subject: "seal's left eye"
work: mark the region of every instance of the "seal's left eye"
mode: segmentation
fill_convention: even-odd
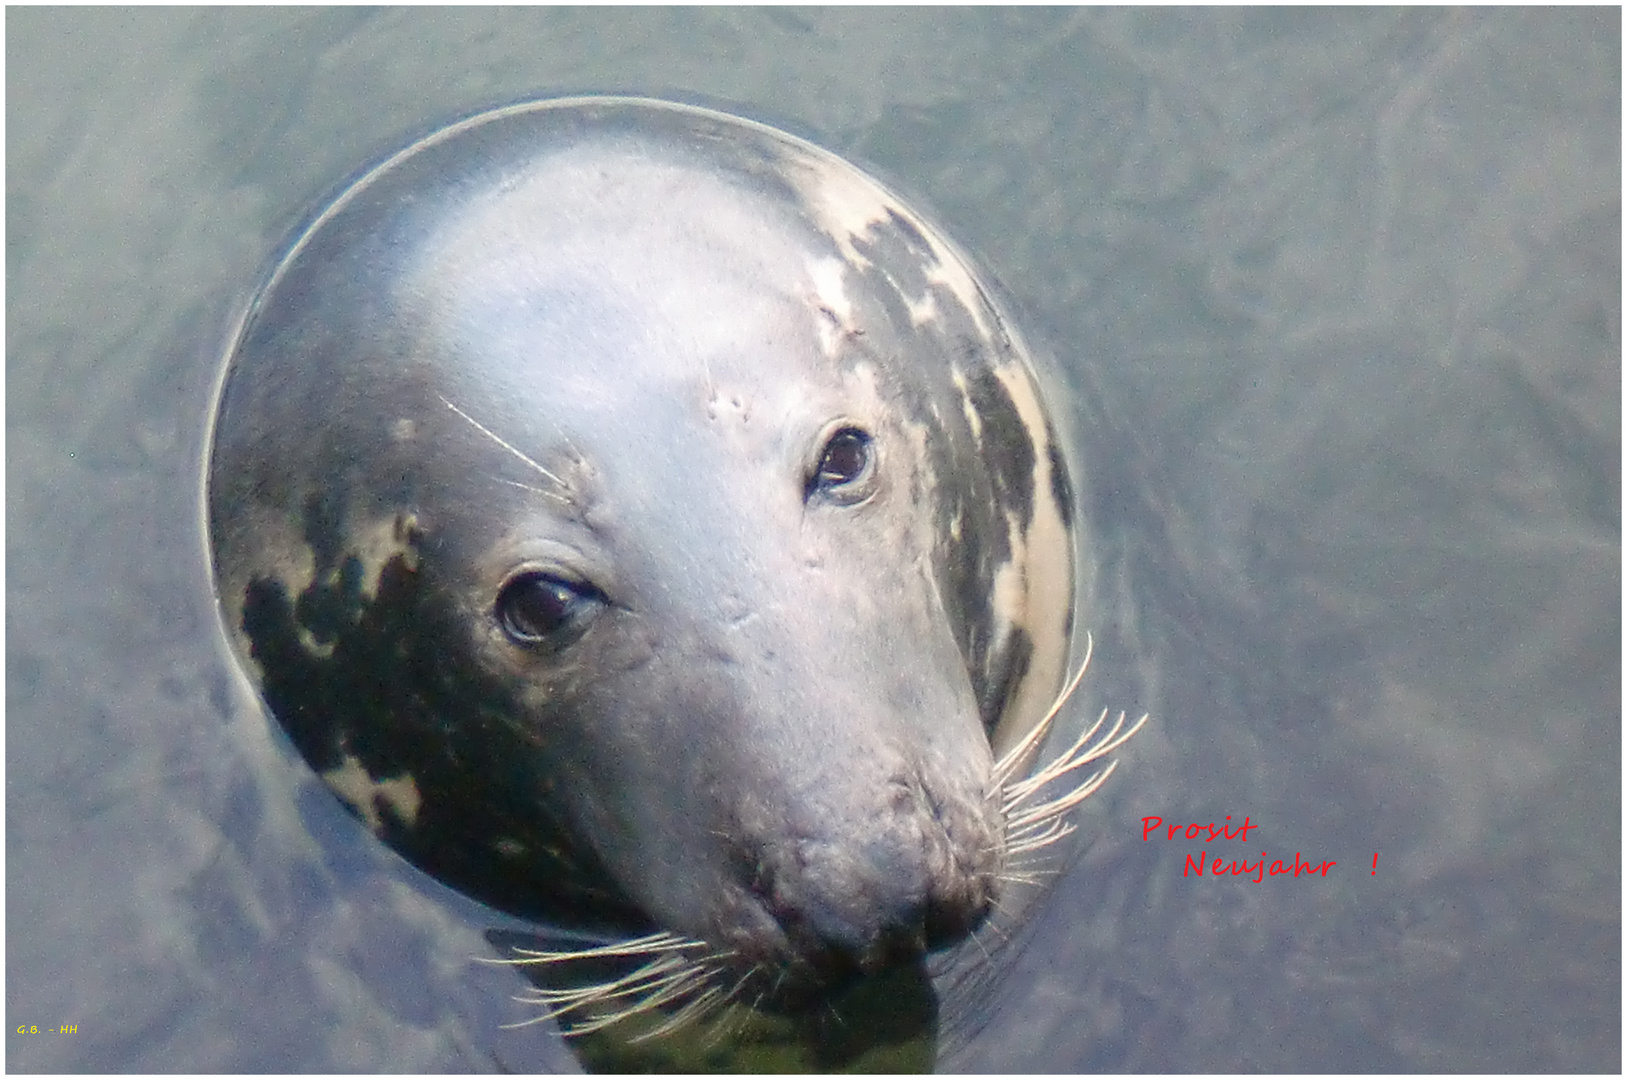
[[[870,494],[874,462],[874,451],[870,435],[857,427],[844,427],[834,432],[826,441],[819,462],[806,484],[805,499],[821,494],[843,503],[859,502]]]
[[[587,621],[603,603],[602,596],[589,585],[574,582],[543,572],[527,571],[510,578],[500,590],[495,607],[495,614],[505,634],[517,644],[530,646],[547,643],[558,647],[570,643],[585,630]]]

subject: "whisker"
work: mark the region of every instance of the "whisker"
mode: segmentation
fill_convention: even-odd
[[[528,993],[525,999],[527,1003],[540,1004],[551,1007],[562,1006],[558,1011],[565,1011],[579,1004],[597,1001],[605,1001],[653,990],[689,978],[690,971],[682,958],[669,956],[657,959],[618,979],[585,987],[566,989],[537,989]]]
[[[629,1042],[635,1044],[661,1037],[679,1029],[686,1025],[699,1019],[721,1005],[722,991],[712,986],[686,1003],[661,1024],[650,1031],[631,1038]]]
[[[701,971],[692,971],[689,978],[631,1004],[626,1007],[582,1023],[574,1024],[566,1034],[571,1037],[589,1034],[641,1014],[655,1010],[660,1006],[681,996],[696,986],[704,983],[705,973]],[[702,994],[702,999],[716,991],[709,990]],[[637,1037],[628,1041],[639,1041]]]
[[[544,964],[611,957],[643,955],[654,952],[668,952],[705,947],[705,943],[666,931],[660,931],[640,938],[577,949],[554,951],[539,951],[513,945],[511,949],[519,958],[499,958],[477,957],[480,962],[511,965]]]
[[[1072,831],[1073,827],[1068,821],[1054,816],[1048,817],[1042,816],[1036,820],[1026,821],[1009,828],[1007,853],[1022,849],[1033,844],[1042,845],[1060,837],[1055,834]]]
[[[735,999],[740,992],[748,983],[756,968],[740,975],[715,1005],[720,1010],[725,1010],[723,1018],[713,1029],[702,1043],[705,1047],[713,1047],[719,1045],[727,1038],[732,1038],[745,1028],[751,1014],[747,1007],[739,1006]]]
[[[1104,734],[1109,715],[1107,708],[1065,749],[1021,779],[1014,779],[1015,770],[1030,758],[1080,684],[1093,654],[1093,640],[1087,631],[1085,654],[1080,666],[1042,719],[996,763],[993,771],[1000,808],[1006,819],[1005,846],[1001,879],[1018,884],[1036,884],[1055,873],[1030,860],[1035,853],[1056,843],[1074,832],[1076,827],[1067,815],[1100,788],[1115,771],[1119,762],[1110,761],[1062,793],[1046,798],[1042,795],[1057,781],[1112,754],[1142,729],[1150,717],[1145,713],[1127,727],[1127,714],[1122,710]]]
[[[1044,738],[1063,706],[1078,688],[1089,666],[1093,652],[1093,636],[1086,630],[1086,651],[1078,671],[1069,681],[1043,717],[1018,743],[1013,746],[995,763],[992,774],[995,791],[1003,791],[1007,780]]]
[[[1014,832],[1020,837],[1047,823],[1094,793],[1114,770],[1115,762],[1106,768],[1094,774],[1066,794],[1050,801],[1026,808],[1022,813],[1012,819]]]
[[[519,488],[523,490],[567,504],[571,502],[569,498],[556,492],[547,490],[517,481],[501,477],[492,477],[498,482]]]
[[[726,992],[713,983],[725,971],[721,963],[734,953],[714,950],[704,942],[664,930],[635,938],[575,948],[545,950],[511,946],[511,958],[478,958],[485,962],[519,966],[564,967],[578,963],[645,959],[632,970],[578,986],[536,986],[514,1000],[542,1009],[538,1016],[504,1026],[515,1029],[548,1020],[562,1021],[561,1030],[570,1039],[587,1035],[676,1003],[677,1007],[651,1031],[632,1038],[635,1042],[669,1033],[719,1007],[737,994],[744,978]]]
[[[972,942],[982,956],[985,963],[993,963],[993,956],[983,940],[979,931],[975,928],[969,936]]]
[[[1015,857],[1026,856],[1060,841],[1075,831],[1075,826],[1070,822],[1062,820],[1046,823],[1046,827],[1030,835],[1021,837],[1012,843],[1007,854]],[[1023,864],[1022,859],[1015,859],[1013,865],[1015,869],[1021,870],[1035,868]]]
[[[1129,729],[1121,734],[1127,716],[1122,711],[1108,734],[1095,746],[1086,747],[1105,721],[1107,714],[1105,709],[1095,723],[1075,741],[1073,745],[1027,779],[1008,786],[1003,805],[1009,810],[1039,790],[1067,773],[1106,756],[1121,746],[1137,733],[1150,717],[1144,713]]]
[[[557,1019],[554,1013],[545,1011],[533,1017],[523,1020],[498,1025],[504,1030],[516,1030]],[[524,1004],[526,999],[520,998],[514,999]]]
[[[510,453],[564,490],[569,490],[569,485],[561,478],[483,425],[442,395],[439,400],[455,413]]]

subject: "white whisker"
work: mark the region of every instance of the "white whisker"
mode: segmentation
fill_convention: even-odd
[[[1013,779],[1013,774],[1035,751],[1079,686],[1093,655],[1093,640],[1087,632],[1085,656],[1079,668],[1041,720],[994,765],[993,773],[996,789],[1006,821],[1005,859],[1026,856],[1054,844],[1076,830],[1068,816],[1071,811],[1097,791],[1115,771],[1118,762],[1110,762],[1067,790],[1051,798],[1041,798],[1042,793],[1065,776],[1101,760],[1124,745],[1149,721],[1145,713],[1126,729],[1127,714],[1121,711],[1109,730],[1098,738],[1110,712],[1106,708],[1070,746],[1022,779]],[[1015,883],[1031,883],[1046,872],[1023,864],[1021,857],[1015,865],[1008,861],[1000,877]]]
[[[611,1000],[636,994],[642,994],[688,977],[690,971],[683,958],[667,956],[653,961],[618,979],[583,987],[562,990],[538,988],[528,993],[524,1000],[528,1003],[557,1007],[556,1011],[562,1012],[579,1004]]]
[[[1039,722],[1016,744],[1009,749],[994,765],[992,777],[996,790],[1002,790],[1013,772],[1020,766],[1043,739],[1065,703],[1069,700],[1081,682],[1089,666],[1093,652],[1093,637],[1086,631],[1086,652],[1078,670]]]
[[[510,453],[561,488],[569,491],[569,485],[561,478],[483,425],[443,396],[439,399],[455,413]]]
[[[504,1026],[518,1028],[548,1020],[560,1021],[561,1031],[569,1038],[585,1036],[635,1017],[676,1006],[653,1030],[631,1038],[634,1043],[666,1034],[720,1008],[736,996],[750,974],[742,976],[726,993],[717,983],[732,952],[713,950],[707,943],[662,930],[637,938],[575,948],[544,950],[510,946],[513,956],[499,959],[480,958],[485,962],[562,971],[572,963],[646,959],[632,970],[575,986],[536,986],[514,1000],[542,1009],[538,1016]]]
[[[661,1024],[652,1030],[634,1037],[628,1041],[634,1044],[661,1037],[679,1029],[721,1006],[723,1000],[723,992],[714,986],[688,1001]]]
[[[492,477],[498,482],[519,488],[526,491],[564,503],[571,503],[569,498],[556,492],[547,490],[517,481],[501,477]]]

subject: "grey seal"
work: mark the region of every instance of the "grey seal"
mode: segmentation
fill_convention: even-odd
[[[250,303],[228,351],[210,437],[206,518],[223,623],[243,668],[302,757],[371,830],[422,869],[499,909],[613,939],[615,955],[643,958],[645,997],[715,999],[754,974],[813,985],[906,960],[965,938],[986,918],[1018,853],[1065,829],[1063,803],[1025,773],[1079,648],[1074,622],[1090,591],[1068,457],[1035,362],[982,277],[938,229],[876,180],[806,140],[708,109],[630,97],[529,102],[477,115],[423,138],[361,175],[296,238]]]

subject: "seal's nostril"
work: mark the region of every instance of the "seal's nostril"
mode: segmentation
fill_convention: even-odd
[[[925,949],[930,950],[945,948],[966,938],[985,920],[992,909],[992,890],[986,889],[957,902],[935,902],[927,906],[923,918]]]

